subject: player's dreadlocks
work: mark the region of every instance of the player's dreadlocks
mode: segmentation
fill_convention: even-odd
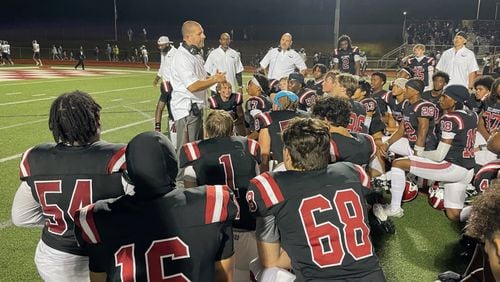
[[[55,142],[60,143],[65,143],[71,145],[83,145],[92,143],[99,139],[100,117],[100,112],[101,108],[89,94],[76,90],[76,91],[60,95],[51,105],[49,120],[49,128],[52,132]]]
[[[341,36],[338,39],[337,46],[340,46],[340,43],[344,41],[346,41],[348,44],[348,49],[352,47],[351,42],[351,38],[347,35],[345,34]]]

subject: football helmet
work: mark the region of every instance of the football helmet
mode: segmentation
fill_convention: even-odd
[[[405,184],[405,188],[403,194],[402,202],[407,203],[405,202],[409,202],[413,200],[417,197],[418,193],[418,188],[416,184],[412,181],[406,180]]]
[[[429,187],[429,192],[428,203],[434,208],[438,210],[444,210],[444,188],[439,187],[439,184],[435,183],[430,189]]]

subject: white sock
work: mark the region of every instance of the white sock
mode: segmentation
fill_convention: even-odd
[[[463,208],[460,213],[460,222],[464,222],[468,220],[469,217],[472,209],[472,206],[467,206]]]
[[[394,212],[395,211],[399,210],[401,207],[401,203],[403,196],[404,189],[406,180],[405,175],[405,171],[399,168],[395,167],[394,166],[391,170],[391,208]]]

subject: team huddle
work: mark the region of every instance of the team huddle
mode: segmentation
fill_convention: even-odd
[[[306,81],[307,67],[298,53],[291,49],[292,36],[286,32],[281,38],[279,47],[270,49],[246,85],[247,98],[243,98],[242,76],[243,68],[237,52],[230,48],[230,34],[222,33],[219,46],[204,62],[200,53],[205,37],[201,24],[188,20],[182,27],[183,42],[177,50],[166,36],[159,37],[158,46],[162,53],[160,70],[153,84],[161,83],[161,95],[156,110],[154,131],[137,134],[128,144],[113,144],[100,140],[101,108],[90,95],[79,91],[62,94],[51,105],[48,125],[56,143],[35,146],[24,153],[20,165],[20,184],[12,208],[12,220],[16,226],[44,226],[35,254],[35,261],[40,277],[48,281],[387,281],[372,243],[372,230],[376,225],[389,233],[395,233],[390,217],[404,217],[402,204],[416,198],[418,191],[413,181],[430,183],[430,202],[451,220],[465,222],[474,212],[466,197],[473,190],[480,194],[488,190],[500,167],[497,155],[500,151],[499,119],[500,109],[500,79],[474,75],[477,69],[465,47],[466,35],[458,32],[453,47],[463,54],[458,60],[448,61],[446,51],[438,63],[424,55],[425,46],[417,44],[405,67],[401,68],[386,92],[387,75],[381,72],[372,73],[369,80],[360,78],[359,48],[352,46],[349,36],[342,36],[335,51],[334,70],[317,63],[312,69],[312,80]],[[161,133],[163,110],[167,106],[169,120],[168,137]],[[384,191],[390,191],[390,203],[384,200]],[[472,234],[479,227],[472,225]]]

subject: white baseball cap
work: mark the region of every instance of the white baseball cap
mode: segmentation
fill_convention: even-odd
[[[173,43],[172,40],[171,42],[167,36],[162,36],[158,38],[157,44],[160,45],[169,43]]]

